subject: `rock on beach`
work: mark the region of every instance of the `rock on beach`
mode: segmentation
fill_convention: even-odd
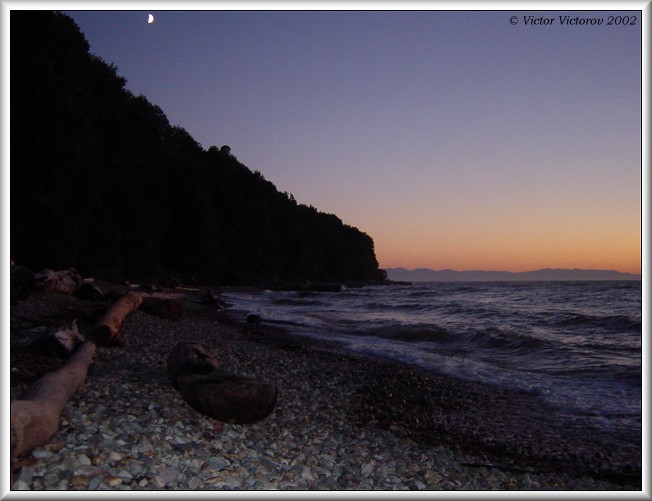
[[[58,432],[52,439],[12,464],[11,489],[20,490],[407,490],[640,490],[640,443],[615,448],[610,438],[577,422],[572,428],[543,407],[535,395],[519,394],[462,381],[387,362],[345,354],[335,346],[268,328],[262,323],[235,325],[210,305],[184,304],[184,317],[179,320],[159,318],[140,311],[133,312],[121,327],[122,346],[99,347],[84,386],[66,402]],[[179,342],[197,342],[215,354],[224,370],[259,381],[267,381],[278,386],[277,404],[268,418],[250,425],[220,423],[193,410],[171,385],[166,367],[168,355]],[[11,305],[12,378],[9,385],[13,399],[29,384],[29,377],[13,377],[30,365],[29,350],[24,349],[28,330],[74,318],[93,318],[98,305],[70,296],[47,296],[36,292]],[[33,379],[39,375],[37,366],[30,368]]]

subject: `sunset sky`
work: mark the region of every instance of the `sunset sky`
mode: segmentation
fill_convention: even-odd
[[[544,268],[592,268],[641,273],[641,24],[638,12],[584,11],[377,11],[401,4],[379,4],[374,11],[67,11],[85,34],[93,53],[116,66],[133,94],[142,94],[162,108],[171,123],[182,126],[205,148],[227,144],[240,161],[304,203],[339,216],[346,223],[359,228],[373,237],[380,266],[523,271]],[[560,25],[559,16],[605,19],[601,26]],[[635,26],[606,26],[610,15],[638,16]],[[526,24],[524,16],[555,18],[552,26]],[[292,8],[309,8],[310,3],[297,3]],[[156,18],[153,24],[146,23],[150,12]]]

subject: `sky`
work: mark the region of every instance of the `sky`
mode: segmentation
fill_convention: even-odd
[[[387,11],[382,4],[369,11],[67,11],[84,33],[94,54],[117,66],[130,91],[161,107],[171,123],[185,128],[203,147],[229,145],[236,158],[303,203],[335,215],[372,236],[380,267],[523,271],[545,268],[611,269],[641,274],[641,96],[641,21],[639,11],[440,11]],[[560,16],[603,19],[603,25],[560,25]],[[607,25],[610,16],[630,15],[634,25]],[[551,25],[525,23],[527,16],[555,19]],[[146,23],[150,12],[156,21]]]

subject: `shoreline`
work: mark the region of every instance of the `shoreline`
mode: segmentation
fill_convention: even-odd
[[[121,330],[122,347],[99,348],[85,384],[67,403],[57,435],[32,453],[33,461],[12,475],[12,489],[98,488],[103,489],[305,489],[604,490],[641,490],[641,443],[626,448],[609,446],[613,439],[579,422],[572,428],[533,395],[468,382],[387,361],[342,352],[336,345],[257,324],[234,324],[222,311],[183,299],[184,317],[178,321],[164,320],[137,310],[127,318]],[[220,424],[193,411],[169,383],[164,362],[178,341],[196,341],[215,354],[229,372],[278,385],[279,393],[276,408],[268,418],[253,425]],[[107,305],[68,297],[35,294],[11,306],[12,359],[18,335],[37,324],[52,324],[74,314],[86,322]],[[11,395],[15,398],[21,387],[12,371]]]

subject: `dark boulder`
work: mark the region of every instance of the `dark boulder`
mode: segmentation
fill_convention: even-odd
[[[248,323],[257,324],[262,322],[262,319],[259,315],[255,314],[248,314],[245,320]]]
[[[259,382],[252,379],[241,377],[219,369],[220,363],[214,355],[197,343],[182,343],[175,346],[168,359],[168,372],[174,386],[193,409],[207,416],[224,422],[236,424],[251,424],[266,418],[274,409],[277,397],[277,387],[273,384]]]

